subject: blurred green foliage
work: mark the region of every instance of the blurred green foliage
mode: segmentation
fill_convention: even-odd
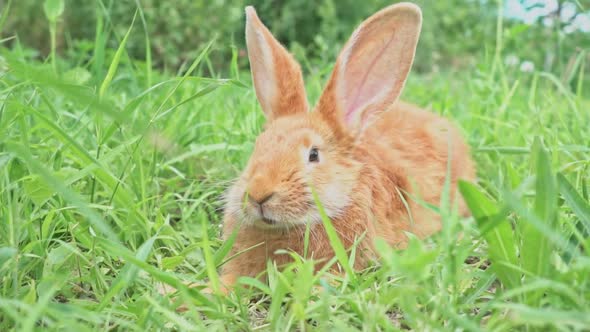
[[[79,56],[80,51],[92,52],[97,27],[102,28],[111,49],[115,49],[129,27],[135,12],[139,9],[143,19],[136,22],[126,46],[130,56],[136,59],[146,59],[146,44],[148,42],[154,64],[161,69],[177,70],[193,59],[207,42],[216,37],[218,41],[215,55],[211,60],[210,67],[215,70],[228,70],[232,49],[227,45],[234,45],[242,65],[246,66],[243,33],[244,18],[243,9],[247,4],[255,6],[260,16],[281,42],[285,44],[301,59],[319,60],[321,64],[333,60],[341,46],[357,24],[375,11],[392,3],[392,0],[370,0],[366,1],[344,0],[320,0],[312,2],[305,0],[212,0],[180,0],[170,1],[148,0],[65,0],[65,12],[58,25],[58,52],[68,50]],[[486,54],[493,55],[497,38],[497,17],[502,4],[495,1],[461,0],[429,1],[415,0],[423,9],[424,23],[415,70],[428,73],[442,69],[476,65],[475,60]],[[549,71],[563,71],[581,51],[581,45],[588,42],[587,33],[577,32],[565,34],[560,23],[550,27],[540,24],[528,25],[512,20],[505,20],[503,27],[503,55],[512,55],[520,61],[530,61],[537,67]],[[44,16],[42,2],[38,0],[13,0],[3,37],[15,35],[22,44],[45,55],[50,51],[48,23]],[[104,23],[96,25],[98,19]],[[560,4],[568,1],[560,0]]]

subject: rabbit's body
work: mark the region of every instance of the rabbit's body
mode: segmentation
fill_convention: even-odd
[[[457,179],[474,180],[474,169],[468,153],[468,148],[453,125],[443,118],[410,104],[399,102],[391,110],[382,114],[364,132],[358,144],[343,144],[342,149],[351,151],[349,165],[356,177],[352,180],[355,184],[350,191],[349,202],[339,215],[331,220],[344,246],[350,248],[358,238],[363,236],[357,248],[356,268],[363,268],[374,257],[372,248],[373,240],[377,237],[384,239],[391,245],[402,248],[406,243],[405,231],[424,238],[439,230],[441,226],[439,215],[426,205],[437,206],[440,202],[448,166],[448,151],[454,151],[450,161],[451,188],[456,188]],[[244,226],[230,213],[225,217],[223,234],[230,236],[236,227],[241,225],[232,252],[242,254],[224,267],[224,281],[231,285],[238,276],[255,276],[265,269],[266,262],[270,259],[280,266],[291,261],[291,257],[284,250],[293,251],[304,256],[304,239],[306,228],[304,224],[276,229],[265,229],[252,225]],[[285,119],[284,123],[274,123],[282,131],[291,133],[311,128],[329,137],[334,135],[317,111]],[[308,256],[319,261],[325,261],[333,257],[334,253],[322,223],[317,222],[310,224],[310,236]],[[460,214],[467,214],[463,201],[459,200]]]
[[[339,57],[329,82],[314,110],[309,113],[299,66],[263,25],[252,8],[247,9],[246,37],[256,93],[268,120],[265,130],[258,138],[251,158],[244,172],[227,193],[223,232],[225,239],[238,232],[230,255],[242,253],[223,266],[222,281],[229,286],[240,276],[255,276],[264,270],[268,258],[281,265],[290,261],[290,255],[276,252],[280,250],[292,250],[303,256],[306,226],[311,230],[307,256],[320,261],[325,261],[335,256],[311,191],[316,192],[320,203],[325,210],[345,247],[349,248],[360,238],[354,267],[361,268],[376,256],[372,245],[378,236],[399,249],[406,245],[406,231],[423,238],[441,229],[440,217],[430,206],[440,205],[445,180],[450,173],[451,199],[455,201],[457,179],[473,180],[474,172],[467,146],[455,128],[445,119],[412,105],[397,100],[411,66],[421,24],[421,13],[415,5],[399,4],[382,10],[367,20],[357,29]],[[461,214],[466,213],[463,201],[457,200]]]

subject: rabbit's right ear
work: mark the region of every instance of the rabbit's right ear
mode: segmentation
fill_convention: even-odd
[[[301,71],[298,64],[291,55],[273,36],[258,17],[255,10],[252,6],[247,6],[246,11],[246,41],[253,81],[257,97],[268,120],[272,120],[281,116],[294,114],[308,111],[308,105]]]
[[[354,32],[344,47],[339,56],[331,77],[318,103],[317,110],[329,121],[350,132],[359,132],[366,124],[371,115],[383,111],[396,102],[401,92],[413,61],[416,47],[421,29],[422,17],[419,7],[410,3],[399,3],[382,9],[363,22]]]

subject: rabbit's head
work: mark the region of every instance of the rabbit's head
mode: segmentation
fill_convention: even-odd
[[[401,92],[413,60],[421,25],[421,11],[413,4],[401,3],[381,10],[362,23],[341,51],[330,79],[315,109],[310,112],[299,65],[263,24],[252,7],[246,7],[246,39],[255,92],[267,120],[264,132],[257,138],[253,153],[243,173],[228,193],[226,211],[245,223],[267,228],[280,228],[322,221],[312,193],[315,192],[328,217],[335,218],[351,203],[350,197],[364,166],[355,156],[363,148],[358,138],[374,116],[392,106]]]

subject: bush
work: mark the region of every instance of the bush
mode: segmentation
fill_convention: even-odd
[[[295,51],[299,58],[333,62],[341,46],[358,23],[377,10],[391,4],[391,0],[370,0],[361,2],[353,0],[319,0],[312,5],[306,0],[239,0],[231,1],[179,0],[175,1],[141,0],[130,1],[102,0],[91,1],[65,0],[66,9],[58,27],[58,50],[75,49],[94,42],[97,30],[97,19],[109,47],[115,48],[131,23],[137,8],[141,9],[126,48],[133,59],[146,59],[146,42],[148,42],[154,65],[159,68],[178,70],[188,61],[192,61],[203,45],[217,37],[215,56],[211,58],[210,68],[214,71],[227,71],[232,50],[229,46],[234,45],[242,56],[239,64],[246,66],[244,47],[244,8],[246,4],[254,5],[262,18],[279,40]],[[457,0],[438,1],[416,0],[423,10],[424,24],[415,66],[416,71],[429,72],[442,68],[471,65],[476,57],[485,52],[492,54],[496,41],[497,4],[493,1]],[[539,21],[537,25],[527,25],[507,20],[505,24],[505,54],[514,54],[548,70],[561,69],[579,52],[585,36],[580,32],[566,34],[558,28],[544,27]],[[43,57],[50,49],[47,25],[40,0],[13,1],[4,35],[16,35],[23,44],[38,51]],[[93,47],[86,47],[90,53]]]
[[[231,52],[227,45],[234,44],[240,49],[244,48],[243,28],[244,22],[243,11],[246,1],[207,1],[179,0],[174,2],[153,0],[121,1],[88,1],[66,0],[66,10],[59,25],[58,38],[58,49],[64,49],[71,44],[95,40],[97,19],[104,21],[104,29],[107,34],[117,38],[108,38],[111,47],[116,47],[117,41],[127,31],[139,3],[145,19],[145,26],[142,20],[137,20],[128,44],[128,50],[132,57],[142,59],[146,57],[146,28],[154,63],[159,67],[176,69],[185,61],[193,59],[201,46],[217,36],[222,49],[215,67],[222,67]],[[329,58],[333,61],[340,47],[358,23],[375,11],[391,3],[386,0],[372,0],[364,2],[324,0],[318,1],[312,6],[305,0],[272,1],[268,0],[255,0],[248,3],[255,6],[261,17],[277,37],[286,45],[304,50],[304,55],[313,58]],[[482,40],[489,40],[493,33],[493,18],[488,5],[478,1],[471,1],[460,6],[454,1],[419,1],[424,11],[425,23],[417,63],[418,70],[429,70],[434,65],[447,61],[458,54],[472,53],[480,50]],[[5,35],[16,34],[23,44],[39,51],[42,56],[49,51],[47,24],[40,1],[36,0],[13,1]],[[465,40],[462,44],[451,43],[440,35]],[[482,17],[486,17],[489,24],[482,24]]]

